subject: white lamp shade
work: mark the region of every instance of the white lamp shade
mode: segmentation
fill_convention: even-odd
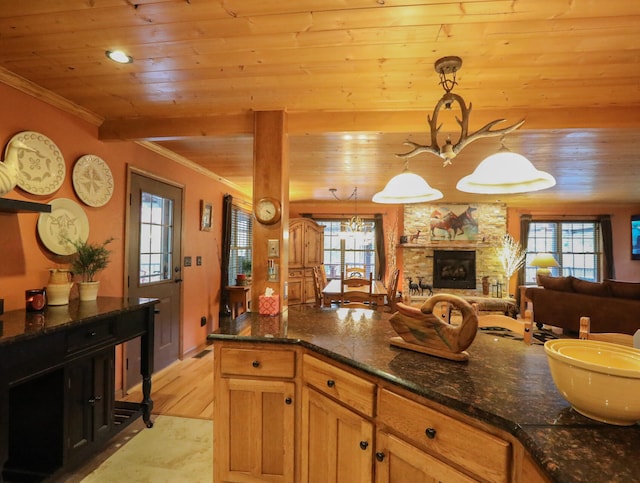
[[[548,173],[536,169],[528,159],[519,154],[507,151],[502,151],[488,157],[480,163],[472,174],[464,177],[457,184],[457,189],[464,192],[483,194],[505,194],[531,192],[550,188],[556,184],[554,177]]]
[[[404,204],[434,201],[443,197],[442,192],[433,188],[420,176],[410,172],[406,171],[394,177],[388,182],[383,191],[376,193],[371,200],[376,203],[391,204]]]

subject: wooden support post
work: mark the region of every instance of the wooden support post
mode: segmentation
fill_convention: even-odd
[[[259,296],[264,294],[267,287],[272,288],[279,297],[280,312],[287,309],[287,301],[284,296],[287,290],[288,268],[289,176],[288,141],[286,115],[286,111],[261,111],[254,113],[254,151],[253,174],[253,199],[254,213],[258,202],[264,198],[270,198],[277,201],[281,207],[280,219],[272,224],[262,224],[254,218],[253,235],[252,286],[252,311],[259,311]],[[269,240],[278,240],[279,248],[278,256],[269,253]],[[269,262],[273,267],[270,279]],[[275,268],[275,278],[272,272]]]

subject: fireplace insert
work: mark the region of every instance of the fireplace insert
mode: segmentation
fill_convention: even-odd
[[[434,250],[433,277],[433,288],[476,289],[475,251],[451,250]]]

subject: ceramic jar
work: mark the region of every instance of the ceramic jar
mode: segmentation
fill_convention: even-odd
[[[70,291],[73,285],[71,271],[67,269],[50,269],[50,275],[48,284],[46,288],[48,305],[67,305],[69,302],[69,297]]]

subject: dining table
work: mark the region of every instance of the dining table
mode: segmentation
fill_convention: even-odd
[[[330,306],[332,302],[340,303],[341,299],[341,280],[337,279],[332,280],[331,279],[322,291],[323,301],[323,306],[328,307]],[[385,298],[387,294],[387,290],[382,281],[374,280],[372,290],[372,296],[375,300],[374,303],[379,309],[385,306]],[[352,290],[362,290],[362,287],[345,287],[345,292]]]

